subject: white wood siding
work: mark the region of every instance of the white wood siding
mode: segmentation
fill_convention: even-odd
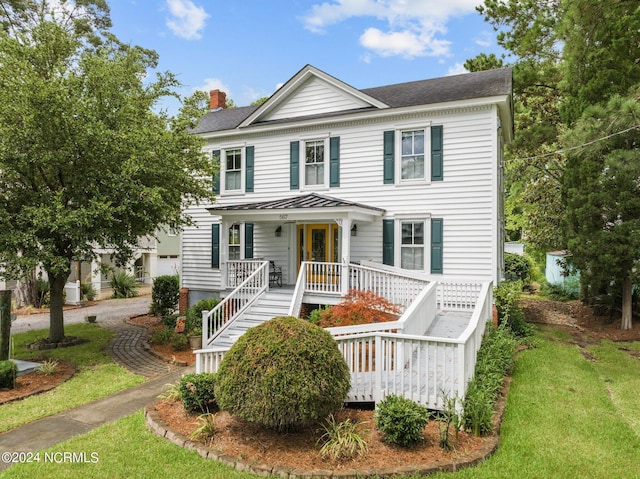
[[[242,195],[220,196],[216,203],[223,205],[267,201],[314,192],[385,209],[385,219],[420,217],[442,218],[444,222],[443,275],[433,275],[438,278],[461,278],[495,280],[497,256],[496,251],[498,215],[497,151],[499,147],[496,124],[497,112],[494,106],[486,106],[466,110],[444,111],[417,116],[397,117],[369,124],[363,122],[327,125],[294,130],[289,123],[287,131],[233,138],[255,148],[254,192]],[[444,145],[444,181],[409,185],[383,185],[383,131],[400,128],[409,122],[443,125]],[[289,189],[289,146],[291,141],[316,135],[340,136],[340,187],[293,190]],[[190,288],[210,290],[219,288],[220,273],[211,269],[211,224],[216,220],[202,208],[188,210],[198,227],[188,227],[183,234],[183,285]],[[296,242],[288,234],[295,234],[295,225],[283,224],[282,238],[275,238],[276,223],[263,224],[254,222],[254,256],[273,260],[284,267],[286,283],[294,280],[287,275],[295,275],[294,261]],[[365,260],[382,261],[382,221],[358,224],[358,235],[352,238],[351,260]],[[206,147],[216,149],[228,140],[220,137]],[[428,241],[425,250],[425,259],[431,255]],[[400,239],[396,237],[395,246],[399,249]]]
[[[292,95],[287,97],[287,102],[265,117],[264,120],[272,120],[292,118],[327,113],[349,110],[370,106],[362,100],[349,96],[333,87],[329,84],[317,78],[312,78],[306,82]]]

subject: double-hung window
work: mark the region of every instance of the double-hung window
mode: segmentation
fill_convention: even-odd
[[[325,185],[325,140],[312,140],[305,142],[305,151],[304,182],[305,186]]]
[[[401,267],[405,269],[420,270],[424,270],[425,242],[425,225],[424,221],[403,221],[401,224]]]
[[[420,130],[401,131],[401,180],[425,179],[425,129]]]
[[[228,247],[228,260],[241,260],[241,243],[240,228],[240,224],[234,224],[229,228]]]
[[[225,151],[225,191],[241,191],[242,187],[242,149],[231,149]]]

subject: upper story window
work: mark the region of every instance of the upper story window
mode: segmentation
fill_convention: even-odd
[[[225,150],[225,169],[224,173],[225,177],[225,191],[239,190],[238,191],[242,189],[242,150],[240,149]]]
[[[444,181],[443,146],[444,142],[443,125],[431,125],[424,127],[415,127],[404,129],[383,131],[383,184],[411,184]]]
[[[425,132],[423,128],[422,130],[401,131],[401,180],[421,179],[425,179]]]
[[[305,142],[305,156],[304,179],[304,186],[325,185],[325,140],[313,140]]]

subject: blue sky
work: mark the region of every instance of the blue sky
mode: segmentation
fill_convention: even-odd
[[[124,42],[156,50],[160,59],[158,70],[174,72],[184,85],[181,94],[188,95],[195,90],[221,89],[239,106],[247,105],[258,98],[270,95],[306,64],[310,64],[359,89],[461,73],[464,61],[480,53],[500,52],[492,29],[475,10],[479,0],[161,0],[109,0],[114,34]]]

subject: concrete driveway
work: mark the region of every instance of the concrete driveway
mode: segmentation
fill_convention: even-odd
[[[97,322],[106,322],[121,321],[130,317],[147,313],[149,309],[151,301],[151,297],[147,295],[133,298],[111,299],[98,301],[96,305],[72,309],[64,310],[64,321],[65,325],[76,323],[84,322],[87,315],[97,315]],[[11,329],[11,333],[18,333],[30,330],[47,329],[49,328],[50,317],[48,312],[46,313],[17,316],[16,320],[12,322]]]

